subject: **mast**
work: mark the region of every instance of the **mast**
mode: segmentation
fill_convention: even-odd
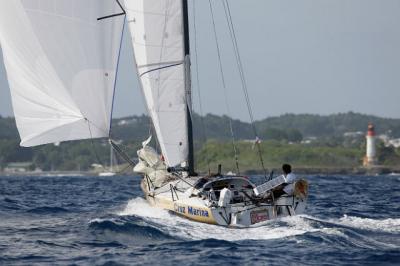
[[[188,0],[182,0],[183,18],[184,41],[185,65],[185,82],[187,102],[187,114],[188,136],[188,172],[189,176],[195,175],[194,168],[194,163],[193,140],[192,120],[191,113],[191,93],[190,70],[190,49],[189,30],[188,7]]]
[[[114,156],[113,151],[113,147],[114,146],[110,145],[110,172],[113,172],[113,162],[114,158],[112,157],[114,157],[113,154]]]

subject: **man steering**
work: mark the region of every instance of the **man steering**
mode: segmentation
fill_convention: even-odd
[[[291,169],[291,165],[287,164],[283,164],[282,166],[283,176],[285,180],[285,183],[283,188],[277,189],[273,191],[274,198],[277,198],[283,195],[283,194],[292,195],[294,190],[294,182],[295,182],[297,178],[295,174],[293,174]]]

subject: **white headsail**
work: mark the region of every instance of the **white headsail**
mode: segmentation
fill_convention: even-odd
[[[160,145],[167,164],[172,167],[188,160],[188,137],[187,104],[187,92],[185,88],[185,64],[183,14],[182,0],[125,0],[125,8],[130,29],[138,72],[149,113],[153,122]]]
[[[115,0],[2,0],[0,4],[0,41],[11,92],[13,107],[22,146],[31,146],[69,140],[103,137],[108,136],[109,130],[116,72],[124,15],[98,20],[99,17],[121,13],[121,8]]]

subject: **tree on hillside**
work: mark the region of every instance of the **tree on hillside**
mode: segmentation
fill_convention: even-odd
[[[400,158],[396,151],[396,149],[392,146],[388,146],[386,147],[382,141],[379,141],[377,144],[377,149],[378,163],[384,165],[399,165],[400,163]]]
[[[267,129],[263,131],[262,135],[261,135],[263,139],[268,140],[277,140],[279,141],[284,140],[292,142],[300,142],[303,138],[303,137],[300,131],[296,129],[290,128],[285,130],[274,128],[267,128]]]

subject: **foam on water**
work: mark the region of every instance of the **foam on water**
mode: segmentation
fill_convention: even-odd
[[[387,232],[392,233],[400,233],[400,219],[393,218],[383,219],[377,219],[363,218],[344,215],[343,217],[337,220],[331,220],[332,222],[336,222],[339,224],[351,227],[368,230],[375,231]]]
[[[112,178],[73,177],[0,177],[0,265],[20,264],[29,265],[53,264],[58,262],[64,264],[78,264],[175,265],[181,263],[207,265],[211,264],[254,265],[282,265],[295,260],[297,264],[312,265],[330,264],[335,265],[377,265],[386,264],[397,265],[400,260],[400,226],[399,205],[387,202],[399,202],[399,177],[341,176],[310,176],[310,201],[305,215],[269,221],[252,228],[235,229],[194,222],[150,206],[143,198],[138,198],[142,193],[138,184],[139,179],[126,176],[116,176]]]
[[[300,216],[282,218],[273,221],[269,221],[254,227],[237,229],[195,222],[189,220],[169,213],[168,211],[150,206],[143,198],[136,198],[129,201],[124,210],[117,214],[122,216],[131,215],[139,216],[153,223],[157,223],[160,227],[167,231],[170,235],[182,238],[186,238],[194,240],[209,239],[211,238],[216,239],[229,241],[248,240],[261,240],[283,238],[299,235],[310,232],[322,231],[327,234],[332,234],[343,235],[340,231],[330,228],[322,228],[314,227],[310,221]]]
[[[206,239],[211,238],[230,241],[245,240],[256,240],[284,238],[299,235],[310,232],[316,232],[321,231],[326,234],[332,234],[344,237],[346,236],[339,229],[335,228],[314,225],[311,221],[323,222],[359,229],[381,232],[396,233],[400,233],[400,219],[391,218],[387,219],[375,219],[350,216],[345,215],[338,219],[331,219],[325,220],[306,215],[302,216],[287,217],[263,223],[253,227],[247,228],[237,229],[200,223],[191,221],[172,214],[165,210],[153,207],[148,204],[146,200],[138,197],[129,201],[125,208],[117,214],[123,216],[135,215],[157,224],[166,230],[171,235],[183,238],[196,239]]]
[[[379,232],[400,233],[400,219],[397,218],[379,219],[364,218],[353,216],[349,216],[345,214],[340,218],[329,219],[325,220],[317,218],[312,216],[306,215],[301,215],[306,219],[323,223],[329,223],[335,225],[344,226],[356,229],[360,229]]]

